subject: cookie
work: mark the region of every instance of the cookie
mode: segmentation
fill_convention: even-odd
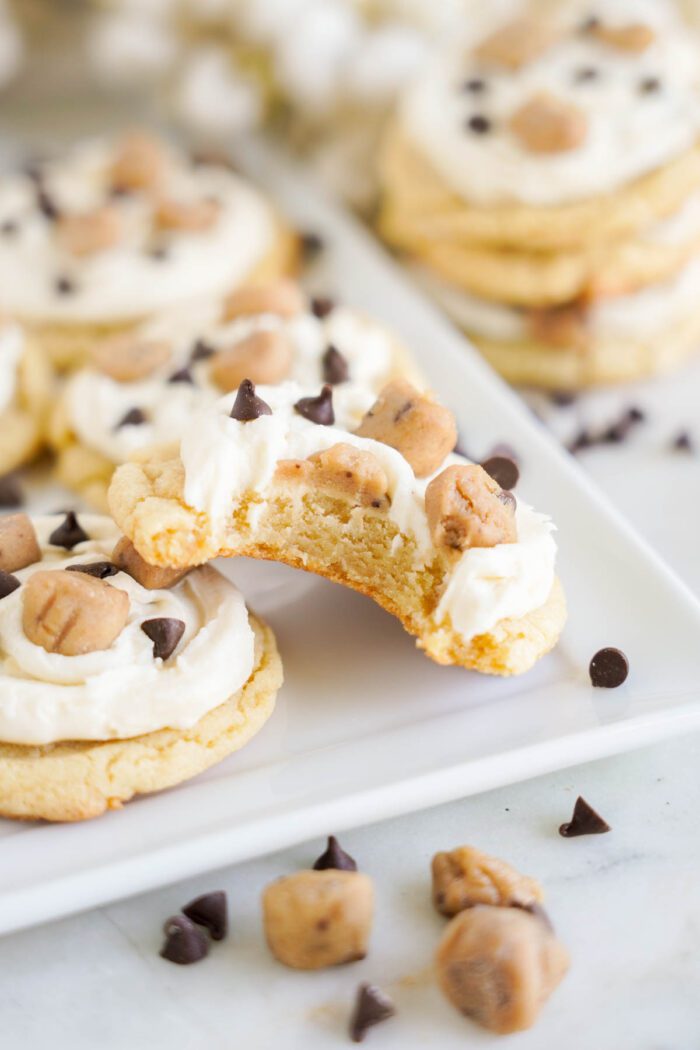
[[[196,164],[164,143],[137,133],[113,141],[101,140],[80,144],[61,157],[5,179],[0,190],[0,230],[9,231],[0,236],[0,307],[24,323],[32,336],[61,369],[82,362],[94,342],[109,335],[126,332],[154,314],[208,296],[221,296],[244,281],[265,280],[296,267],[298,241],[261,194],[225,166]]]
[[[114,468],[138,448],[177,439],[185,420],[249,378],[256,383],[276,383],[291,378],[306,384],[328,382],[334,387],[337,412],[346,426],[357,424],[383,384],[395,375],[417,376],[407,351],[378,323],[331,300],[310,300],[292,281],[278,281],[240,289],[227,298],[168,313],[139,327],[131,336],[113,336],[92,347],[90,366],[76,372],[66,382],[50,419],[49,440],[57,455],[56,477],[100,510],[106,510],[106,491]]]
[[[143,586],[137,560],[120,557],[120,534],[110,519],[88,515],[64,521],[60,516],[33,518],[17,515],[5,520],[3,578],[11,580],[0,601],[0,813],[8,817],[55,820],[84,820],[120,806],[132,797],[169,787],[193,776],[246,744],[270,716],[283,674],[273,635],[268,627],[249,613],[238,590],[211,567],[198,568],[164,588]],[[41,557],[27,564],[27,528],[30,532]]]
[[[524,672],[555,645],[565,620],[565,601],[554,571],[555,547],[548,519],[501,489],[482,469],[444,448],[454,440],[454,423],[430,396],[408,388],[384,390],[354,434],[336,425],[329,419],[327,391],[315,396],[292,383],[231,393],[190,421],[179,444],[146,450],[116,471],[109,493],[111,511],[120,526],[147,562],[178,567],[198,564],[216,556],[247,556],[277,560],[312,571],[369,595],[398,619],[432,660],[504,675]],[[420,434],[429,426],[424,443],[434,458],[419,463],[417,476],[405,455],[412,456],[414,436],[401,423],[409,417]],[[368,420],[376,437],[361,437]]]
[[[42,447],[45,436],[45,422],[52,392],[52,370],[44,354],[16,323],[6,322],[0,327],[0,458],[2,472],[7,473],[30,461]]]

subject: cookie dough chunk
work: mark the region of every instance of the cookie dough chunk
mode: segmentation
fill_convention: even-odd
[[[127,191],[150,190],[158,186],[164,178],[167,166],[167,159],[165,151],[159,141],[141,132],[133,132],[124,138],[118,146],[111,167],[111,178],[114,189]]]
[[[294,317],[305,309],[306,303],[304,294],[298,285],[290,280],[282,279],[273,283],[258,286],[254,285],[237,289],[228,296],[224,305],[224,320],[229,321],[245,316],[267,313],[286,318]]]
[[[211,376],[220,388],[226,391],[236,389],[245,378],[249,379],[256,384],[272,384],[279,383],[287,377],[292,366],[293,350],[287,338],[281,332],[270,330],[260,330],[241,340],[231,347],[218,351],[211,362]]]
[[[603,22],[598,22],[593,27],[592,31],[594,36],[602,42],[624,52],[640,54],[645,51],[655,41],[655,33],[651,27],[643,23],[631,23],[624,25],[614,26],[608,25]]]
[[[432,896],[435,907],[443,915],[451,917],[464,910],[480,904],[507,906],[514,904],[528,905],[543,900],[543,890],[535,879],[521,874],[506,862],[486,854],[471,846],[460,846],[448,852],[440,851],[432,859]]]
[[[521,909],[481,905],[461,912],[450,921],[439,944],[435,960],[439,983],[446,997],[460,1011],[487,1029],[501,1035],[529,1028],[534,1024],[544,1003],[563,978],[569,966],[568,952],[540,917]]]
[[[449,410],[419,391],[405,380],[395,380],[383,388],[378,399],[365,416],[356,432],[359,436],[371,438],[397,449],[411,465],[417,477],[424,477],[433,473],[456,444],[457,434],[454,418]]]
[[[24,586],[22,627],[28,639],[51,653],[57,652],[65,656],[73,656],[108,649],[127,623],[130,602],[127,593],[85,573],[43,570],[33,574]]]
[[[342,497],[360,505],[379,508],[385,505],[387,500],[388,479],[380,463],[371,453],[360,450],[346,443],[339,443],[326,450],[315,453],[303,461],[295,460],[280,461],[276,474],[279,479],[301,480],[317,488]]]
[[[113,336],[99,342],[92,349],[93,360],[100,370],[118,382],[133,382],[147,377],[168,360],[171,352],[170,346],[165,340],[143,339],[127,333]]]
[[[372,880],[363,873],[328,869],[303,871],[280,879],[268,886],[263,893],[264,928],[270,950],[280,962],[294,969],[313,970],[347,963],[365,958],[373,919],[374,895]]]
[[[532,62],[550,48],[556,40],[557,35],[553,26],[545,20],[524,16],[515,19],[493,32],[476,49],[475,54],[477,58],[485,63],[499,66],[514,71]]]
[[[41,555],[36,534],[30,518],[26,514],[20,513],[0,518],[0,571],[12,573],[41,559]]]
[[[584,140],[587,133],[587,120],[583,111],[573,104],[561,100],[549,92],[541,92],[528,101],[514,113],[510,121],[510,129],[519,139],[526,150],[533,153],[558,153],[576,149]]]
[[[117,243],[121,234],[121,226],[118,214],[114,208],[105,206],[83,214],[67,214],[59,216],[56,225],[56,233],[59,243],[68,253],[77,257],[88,256],[111,247]]]
[[[425,504],[431,535],[436,546],[461,551],[474,547],[492,547],[499,544],[516,542],[517,538],[513,498],[503,491],[481,466],[474,465],[456,465],[447,468],[431,481],[426,490]]]
[[[111,557],[112,563],[130,576],[148,590],[166,589],[173,586],[187,575],[188,569],[175,569],[159,566],[150,565],[138,554],[133,545],[126,537],[122,537],[114,548]]]
[[[170,199],[165,199],[158,204],[155,217],[156,225],[162,230],[204,231],[212,227],[218,216],[220,208],[219,204],[213,200],[206,200],[187,202]]]

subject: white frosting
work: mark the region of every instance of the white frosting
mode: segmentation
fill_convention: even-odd
[[[335,387],[336,410],[342,426],[356,426],[392,369],[391,336],[383,327],[340,305],[322,320],[307,312],[289,320],[268,314],[241,318],[229,323],[219,324],[220,304],[206,303],[153,320],[139,331],[145,338],[164,339],[172,346],[172,356],[165,366],[144,380],[121,384],[93,368],[84,369],[69,380],[64,393],[68,422],[83,445],[96,450],[116,464],[124,461],[138,448],[179,439],[184,423],[196,411],[212,405],[222,394],[210,377],[210,360],[201,361],[190,368],[196,384],[166,382],[170,375],[187,364],[195,342],[200,339],[215,350],[231,346],[258,330],[280,330],[291,344],[293,355],[290,378],[305,386],[320,385],[322,378],[321,358],[330,344],[336,347],[347,360],[351,381]],[[148,423],[118,427],[126,413],[137,406],[148,416]]]
[[[23,587],[0,600],[0,741],[28,744],[44,744],[61,740],[100,740],[126,738],[167,727],[185,729],[235,693],[248,680],[254,664],[254,640],[242,594],[215,569],[207,566],[196,569],[172,589],[148,591],[124,572],[108,578],[109,584],[127,592],[131,601],[128,622],[110,649],[74,656],[50,653],[28,640],[22,628]],[[120,534],[109,518],[81,515],[80,522],[91,539],[68,551],[50,545],[47,538],[62,518],[53,516],[33,519],[44,560],[14,573],[22,582],[41,569],[62,569],[71,564],[107,560]],[[142,621],[157,617],[172,617],[185,621],[185,632],[173,656],[166,661],[153,658],[153,643],[141,628]]]
[[[120,213],[124,234],[115,246],[82,258],[69,257],[56,240],[53,226],[37,208],[35,189],[30,179],[22,175],[10,176],[0,182],[0,221],[18,224],[16,233],[0,237],[0,308],[22,317],[45,321],[78,322],[128,321],[198,298],[223,294],[242,281],[274,245],[274,221],[269,205],[255,189],[223,167],[206,166],[192,167],[179,158],[172,159],[163,193],[177,201],[193,202],[214,196],[222,207],[212,227],[202,231],[177,231],[155,239],[167,246],[167,257],[158,260],[148,253],[154,242],[152,199],[146,194],[135,194],[110,201]],[[84,144],[59,161],[46,165],[44,185],[60,210],[84,213],[107,202],[109,186],[108,172],[113,145],[100,141]],[[75,290],[69,294],[57,293],[55,283],[62,276],[74,282]]]
[[[258,387],[258,394],[272,407],[272,413],[246,424],[229,418],[234,396],[228,395],[193,419],[181,440],[181,456],[185,470],[185,502],[209,515],[215,529],[224,527],[236,500],[250,491],[263,499],[280,459],[303,459],[342,441],[374,454],[388,478],[389,515],[400,531],[399,545],[405,536],[415,540],[418,560],[425,565],[433,551],[423,498],[430,479],[417,479],[405,458],[390,446],[352,434],[338,427],[313,424],[294,411],[293,403],[310,392],[290,382],[277,387]],[[544,603],[553,583],[556,548],[549,519],[519,501],[516,514],[518,537],[517,543],[464,551],[449,575],[438,614],[449,613],[455,630],[466,640],[493,627],[504,616],[520,616]],[[451,455],[439,469],[451,463],[467,462],[462,457]],[[255,515],[261,503],[251,505]]]
[[[695,144],[700,126],[700,65],[697,42],[671,6],[655,0],[609,0],[605,3],[568,6],[561,10],[568,30],[580,24],[584,15],[599,15],[607,24],[646,23],[658,33],[652,44],[640,54],[622,52],[597,40],[593,35],[570,32],[542,56],[513,72],[480,64],[470,51],[485,35],[475,17],[466,43],[450,58],[441,56],[407,92],[400,107],[400,122],[407,136],[427,157],[450,187],[469,201],[487,206],[516,200],[537,206],[556,205],[611,191],[671,160]],[[587,115],[588,131],[582,145],[566,152],[545,155],[527,152],[508,128],[510,117],[527,99],[544,90],[575,105]],[[493,122],[491,133],[475,134],[465,126],[470,117],[479,113]],[[484,77],[488,88],[481,94],[472,94],[461,87],[471,77]],[[642,79],[659,77],[662,89],[647,94],[638,90]],[[575,71],[589,67],[598,71],[597,79],[576,83]]]
[[[10,406],[14,399],[17,387],[17,372],[20,359],[24,346],[23,334],[21,328],[14,324],[8,324],[0,328],[0,414]]]

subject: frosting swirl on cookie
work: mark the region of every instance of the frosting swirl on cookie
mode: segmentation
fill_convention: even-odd
[[[184,580],[167,590],[147,590],[123,571],[109,577],[107,583],[128,593],[130,605],[127,623],[110,648],[71,657],[47,650],[27,639],[22,626],[23,586],[0,599],[0,741],[38,745],[64,740],[104,740],[130,737],[167,727],[181,729],[193,726],[203,715],[233,695],[248,680],[254,664],[254,642],[243,597],[234,585],[213,568],[206,566],[193,570]],[[81,515],[79,522],[90,538],[68,551],[50,544],[49,537],[61,520],[51,516],[33,519],[43,560],[13,573],[23,584],[37,571],[108,560],[120,534],[112,522],[105,517]],[[174,618],[185,623],[184,633],[173,655],[165,661],[153,655],[154,643],[140,627],[145,620],[163,617]]]
[[[10,323],[0,328],[0,414],[13,403],[17,388],[17,371],[24,344],[22,330],[18,325]]]
[[[222,166],[192,165],[186,159],[162,148],[166,161],[162,180],[156,190],[134,189],[124,193],[112,181],[116,144],[103,140],[84,143],[60,159],[43,164],[34,172],[6,177],[0,187],[0,226],[13,232],[0,238],[0,307],[20,317],[37,321],[96,323],[130,321],[196,298],[222,294],[242,281],[274,246],[275,223],[269,204],[254,188]],[[86,218],[75,253],[67,249],[61,225],[63,218]],[[91,232],[90,221],[107,223],[105,244],[86,252],[82,239]],[[203,209],[200,228],[186,226],[174,208]]]
[[[404,133],[437,170],[448,185],[468,201],[486,206],[516,201],[535,206],[556,205],[610,192],[674,159],[696,143],[700,126],[698,45],[671,5],[638,0],[611,0],[606,4],[567,5],[560,13],[554,43],[515,68],[507,68],[476,54],[488,31],[483,24],[470,25],[468,41],[448,60],[441,56],[407,92],[400,106],[399,121]],[[575,110],[586,129],[581,142],[561,151],[539,152],[528,150],[510,124],[521,106],[543,95]],[[604,27],[640,26],[650,34],[650,43],[637,51],[623,50],[602,39],[595,29],[595,18]]]

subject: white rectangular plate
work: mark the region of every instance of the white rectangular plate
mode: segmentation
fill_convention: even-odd
[[[279,566],[239,562],[226,565],[257,609],[275,626],[287,676],[273,720],[247,749],[190,783],[85,824],[57,826],[1,823],[3,863],[0,867],[0,931],[22,927],[274,849],[311,836],[366,823],[651,742],[700,725],[700,604],[608,505],[517,399],[487,368],[465,342],[406,279],[365,232],[323,199],[322,195],[277,155],[259,146],[245,150],[243,161],[301,229],[319,231],[328,245],[312,279],[317,286],[371,312],[393,326],[412,349],[433,386],[456,413],[465,447],[480,457],[497,442],[511,443],[522,459],[519,489],[535,506],[551,513],[559,526],[560,570],[570,606],[570,619],[559,648],[526,677],[502,681],[430,663],[391,617],[357,594]],[[630,655],[631,673],[625,686],[615,691],[592,690],[586,673],[590,656],[602,645],[618,645]],[[61,505],[54,494],[41,494],[42,507]]]

